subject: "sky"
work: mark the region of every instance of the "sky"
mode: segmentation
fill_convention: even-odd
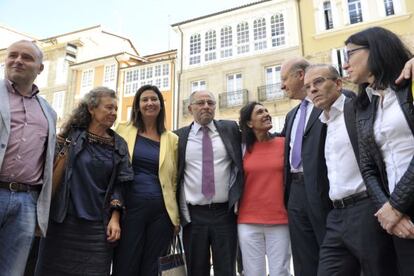
[[[169,25],[196,17],[247,4],[258,0],[132,0],[0,0],[0,23],[15,30],[40,38],[45,38],[101,24],[104,30],[131,39],[141,56],[177,48],[175,34]]]

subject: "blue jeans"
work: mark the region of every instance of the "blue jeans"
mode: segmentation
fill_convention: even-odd
[[[31,245],[33,241],[36,223],[36,205],[39,192],[35,191],[23,192],[12,192],[6,189],[0,189],[0,275],[8,275],[19,276],[24,274],[25,268]]]

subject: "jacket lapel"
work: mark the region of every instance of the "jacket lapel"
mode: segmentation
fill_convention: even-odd
[[[311,114],[305,128],[304,135],[306,135],[308,133],[312,126],[319,117],[322,111],[322,110],[315,107],[313,107]]]
[[[350,139],[355,155],[358,162],[359,164],[359,155],[358,144],[356,128],[356,119],[355,108],[351,99],[350,98],[346,98],[344,106],[344,113],[345,123],[348,135]]]
[[[292,112],[292,116],[289,117],[287,122],[286,122],[287,124],[285,136],[286,142],[288,145],[290,142],[291,135],[294,119],[299,109],[300,105],[299,105],[295,107],[294,112]]]
[[[159,163],[159,167],[160,169],[165,159],[166,152],[168,140],[168,136],[166,131],[165,131],[161,134],[160,141],[160,148]]]
[[[233,161],[234,163],[235,161],[235,154],[232,148],[232,141],[230,140],[230,136],[232,136],[227,133],[227,129],[220,124],[220,122],[216,121],[214,121],[214,123],[226,149],[227,152]]]
[[[11,122],[10,111],[9,98],[5,82],[5,80],[0,80],[0,114],[3,121],[3,125],[4,125],[7,131],[7,133],[10,133],[10,126]]]

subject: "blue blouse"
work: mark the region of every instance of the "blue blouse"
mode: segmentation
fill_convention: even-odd
[[[131,193],[140,198],[157,198],[162,197],[162,191],[158,176],[159,166],[159,162],[160,142],[155,141],[139,135],[137,135],[133,153],[132,164],[134,172],[134,182],[131,187]]]
[[[71,199],[68,212],[70,214],[83,219],[95,221],[101,221],[103,212],[104,200],[107,187],[108,186],[113,169],[114,164],[113,155],[113,147],[109,145],[85,141],[85,147],[79,154],[74,166],[73,174],[70,185],[70,193]]]

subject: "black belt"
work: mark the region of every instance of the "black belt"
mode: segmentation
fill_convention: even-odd
[[[333,203],[333,207],[337,209],[342,209],[354,204],[364,199],[369,198],[369,195],[367,191],[363,191],[349,196],[339,200],[334,200]]]
[[[42,187],[42,185],[30,185],[22,183],[14,182],[0,182],[0,188],[2,189],[6,189],[12,192],[21,192],[36,191],[40,191]]]
[[[298,172],[296,173],[291,173],[291,176],[292,180],[299,181],[303,182],[304,178],[304,176],[303,172]]]
[[[228,202],[224,202],[226,203],[214,203],[202,205],[193,205],[189,204],[187,205],[191,208],[196,208],[213,209],[221,209],[228,208]]]

